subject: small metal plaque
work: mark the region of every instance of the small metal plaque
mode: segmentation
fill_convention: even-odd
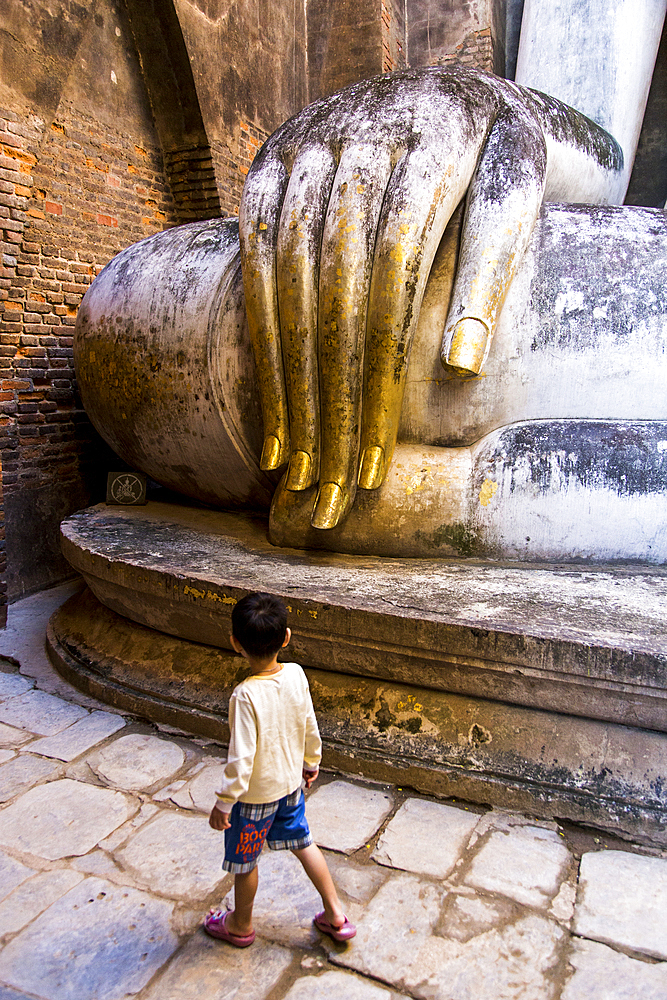
[[[147,477],[141,473],[127,472],[109,472],[107,481],[106,503],[116,505],[142,505],[146,504]]]

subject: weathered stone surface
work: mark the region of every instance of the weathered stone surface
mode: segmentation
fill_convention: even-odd
[[[121,716],[101,711],[94,711],[61,733],[35,741],[30,748],[31,752],[69,762],[94,746],[120,729],[124,727],[125,721]]]
[[[3,811],[0,829],[0,844],[52,860],[74,855],[84,855],[113,830],[127,820],[135,808],[121,793],[85,784],[69,779],[62,779],[29,790]]]
[[[479,661],[467,660],[456,627],[436,636],[430,620],[419,624],[418,643],[433,647],[438,663],[417,662],[415,630],[403,637],[412,654],[384,648],[389,630],[397,643],[406,621],[386,616],[386,601],[376,600],[374,613],[357,622],[362,638],[342,656],[330,638],[349,626],[326,604],[295,606],[305,616],[317,611],[318,644],[307,647],[295,624],[294,657],[304,663],[327,660],[327,669],[306,669],[324,742],[325,764],[330,768],[416,788],[419,792],[493,804],[547,818],[565,817],[667,844],[667,792],[659,777],[667,771],[667,735],[568,715],[574,706],[588,712],[580,697],[584,683],[600,702],[599,679],[585,675],[591,661],[576,666],[577,650],[539,642],[529,655],[507,647],[503,653],[514,665],[511,671],[491,672],[491,660],[485,660],[483,690],[513,704],[433,690],[442,683],[459,690],[482,672]],[[226,704],[239,663],[222,649],[203,645],[203,627],[196,643],[160,635],[104,608],[89,592],[60,610],[52,621],[51,648],[65,674],[96,695],[106,691],[132,711],[185,727],[223,743],[227,740]],[[537,694],[541,682],[534,677],[536,663],[555,662],[580,678],[554,713],[517,706],[521,692],[510,690],[519,676],[514,667],[530,675],[531,693]],[[212,589],[200,608],[227,634],[226,601],[243,595],[239,586]],[[362,674],[381,669],[409,677],[409,683],[331,672],[332,663]],[[652,666],[632,656],[634,675],[625,675],[627,683],[638,683],[645,670],[655,679],[654,696],[661,683]],[[617,649],[605,646],[611,660],[598,668],[618,686],[626,683],[617,670]],[[648,577],[628,605],[629,619],[639,622],[638,603],[654,586]],[[193,615],[196,602],[190,593],[175,603],[183,614]],[[355,583],[355,593],[371,586],[377,568]],[[454,589],[450,601],[463,605],[471,594]],[[473,630],[482,654],[490,632]],[[610,575],[608,583],[620,595],[626,582]],[[157,573],[151,585],[164,593],[165,577]],[[158,628],[176,620],[163,608],[166,617],[155,621]],[[503,595],[521,582],[507,578]],[[260,553],[273,567],[274,551]],[[429,574],[420,584],[430,590],[433,580]],[[557,608],[544,606],[541,613],[557,615]],[[645,623],[652,636],[657,624],[652,620]],[[569,636],[571,623],[568,618],[562,627]],[[370,661],[381,650],[381,665]],[[348,579],[344,573],[338,581],[339,589]],[[229,564],[239,555],[227,552]],[[172,699],[178,689],[178,707]]]
[[[96,773],[110,784],[131,791],[146,789],[161,781],[166,781],[183,765],[185,758],[183,751],[176,744],[150,735],[131,734],[122,737],[93,754],[89,760],[89,764]]]
[[[133,815],[128,821],[121,826],[117,828],[108,836],[99,842],[99,846],[106,851],[113,851],[124,843],[145,823],[158,811],[158,806],[151,802],[144,802],[141,806],[138,812]]]
[[[475,894],[474,890],[463,887],[450,893],[446,899],[439,927],[442,936],[464,943],[504,924],[511,922],[516,916],[516,906],[509,900],[501,897],[491,898]]]
[[[375,834],[393,806],[392,796],[378,790],[359,786],[343,781],[334,781],[318,789],[307,799],[306,814],[314,839],[320,846],[345,853],[351,853],[364,845]]]
[[[0,752],[0,764],[3,764],[10,760],[15,756],[15,752],[13,750],[3,749]]]
[[[436,886],[407,875],[390,879],[371,902],[359,923],[357,936],[347,949],[339,952],[325,942],[331,961],[382,980],[425,1000],[444,997],[461,1000],[477,997],[491,997],[496,1000],[547,1000],[555,996],[555,986],[549,974],[559,958],[559,947],[565,932],[557,925],[533,915],[491,929],[464,942],[439,937],[433,933],[440,914],[444,892]]]
[[[48,736],[58,733],[88,714],[86,709],[39,690],[32,690],[0,704],[0,722],[41,735]]]
[[[0,723],[0,747],[5,748],[16,748],[21,746],[33,738],[32,734],[4,723]]]
[[[0,937],[20,930],[83,879],[83,874],[69,869],[57,869],[39,873],[15,889],[0,905]]]
[[[580,869],[580,892],[574,918],[574,929],[577,934],[610,944],[628,948],[661,959],[667,959],[667,924],[664,919],[667,908],[667,860],[614,851],[587,852],[582,857]]]
[[[202,930],[192,938],[145,995],[146,1000],[191,1000],[195,996],[200,1000],[264,1000],[292,960],[291,953],[285,949],[258,939],[251,948],[241,950],[211,939]]]
[[[561,994],[561,1000],[638,1000],[663,1000],[667,995],[667,963],[652,964],[634,959],[596,942],[576,939],[572,940],[572,952],[568,958],[575,971]]]
[[[259,866],[259,884],[253,914],[253,923],[258,934],[285,945],[311,948],[319,939],[320,935],[312,926],[313,917],[322,909],[321,899],[296,858],[288,851],[271,851],[265,848],[260,857]],[[234,909],[234,892],[232,888],[224,900],[224,905],[230,909]]]
[[[392,1000],[395,994],[377,985],[349,974],[335,971],[330,971],[317,976],[304,977],[296,981],[290,988],[285,996],[284,1000]]]
[[[41,781],[54,775],[61,771],[61,767],[53,761],[27,754],[23,754],[0,766],[0,802],[5,802]]]
[[[7,673],[0,671],[0,701],[5,701],[9,699],[22,694],[34,687],[34,680],[25,677],[17,673]]]
[[[338,891],[351,901],[361,904],[367,903],[387,879],[390,873],[386,868],[370,865],[357,864],[352,859],[338,855],[334,853],[325,852],[326,861],[333,879]]]
[[[467,844],[472,832],[479,821],[479,816],[454,807],[426,800],[408,798],[389,823],[380,838],[372,856],[378,863],[400,869],[444,878],[449,875]]]
[[[9,985],[51,1000],[112,1000],[141,990],[179,944],[171,929],[170,921],[173,905],[128,887],[117,887],[102,879],[88,878],[70,890],[8,944],[0,955],[0,978]]]
[[[221,787],[221,780],[225,765],[217,763],[207,765],[179,789],[169,796],[172,801],[182,808],[199,811],[209,814],[216,801],[216,791]]]
[[[224,836],[210,828],[205,817],[185,815],[165,810],[138,830],[127,846],[114,853],[115,857],[123,866],[127,866],[140,882],[163,895],[193,901],[205,898],[213,892],[226,874],[221,868],[224,851]]]
[[[466,884],[491,892],[499,892],[525,905],[541,907],[546,906],[558,891],[570,857],[569,851],[556,832],[536,827],[517,827],[508,830],[492,832],[488,840],[478,851],[465,878]]]
[[[34,874],[34,870],[27,867],[17,861],[13,858],[1,851],[0,852],[0,901],[7,896],[18,886],[24,881]]]

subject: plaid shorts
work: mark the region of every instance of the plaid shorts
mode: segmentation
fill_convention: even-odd
[[[230,815],[231,826],[225,830],[225,855],[222,865],[223,869],[236,874],[250,871],[256,866],[265,841],[272,850],[286,849],[296,850],[309,846],[313,841],[305,815],[305,796],[299,787],[295,792],[275,802],[256,804],[237,802],[232,808]]]

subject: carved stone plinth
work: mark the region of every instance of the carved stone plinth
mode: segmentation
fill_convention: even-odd
[[[667,628],[664,621],[667,573],[657,568],[531,566],[342,556],[275,548],[267,542],[265,520],[185,506],[150,503],[144,508],[90,507],[62,524],[63,551],[94,592],[72,600],[53,617],[49,634],[50,653],[59,669],[77,685],[119,706],[225,741],[227,700],[243,662],[228,651],[231,606],[243,594],[261,588],[282,595],[289,606],[293,638],[287,655],[306,665],[325,742],[325,764],[437,793],[578,820],[667,844],[667,798],[661,781],[667,770]]]

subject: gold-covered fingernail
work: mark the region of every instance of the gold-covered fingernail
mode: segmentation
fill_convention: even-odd
[[[462,376],[474,376],[480,373],[487,354],[490,341],[490,332],[484,321],[469,317],[460,320],[454,327],[452,338],[447,355],[443,360],[444,367]]]
[[[337,525],[344,512],[346,501],[345,493],[337,483],[329,482],[321,485],[316,500],[310,524],[315,528],[322,529],[332,529]]]
[[[311,484],[311,478],[312,462],[311,457],[307,452],[301,451],[296,451],[291,454],[287,476],[285,483],[285,489],[292,491],[299,491],[307,489]]]
[[[363,454],[358,477],[358,485],[367,490],[376,489],[382,484],[384,476],[384,449],[379,446],[372,446],[365,449]]]
[[[282,464],[280,460],[281,452],[281,443],[278,437],[270,434],[265,437],[260,462],[260,468],[264,471],[270,471],[278,468]]]

